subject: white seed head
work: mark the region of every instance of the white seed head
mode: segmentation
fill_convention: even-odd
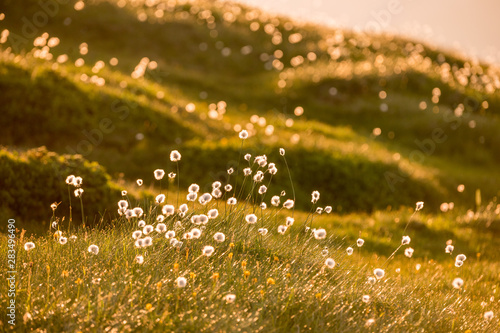
[[[489,320],[491,320],[494,316],[494,315],[493,311],[488,311],[484,313],[484,319]]]
[[[197,239],[201,236],[202,232],[201,230],[197,228],[193,228],[190,232],[192,236],[192,238]]]
[[[458,278],[455,278],[452,282],[452,286],[457,289],[459,289],[463,286],[464,282],[463,279],[456,277]]]
[[[253,179],[256,183],[262,182],[262,181],[264,177],[264,173],[262,171],[258,170],[254,176]]]
[[[154,171],[154,176],[156,180],[160,180],[164,177],[165,173],[166,172],[162,169],[157,169],[155,170]]]
[[[137,179],[136,182],[138,186],[142,186],[143,184],[143,180],[141,179]]]
[[[272,205],[277,207],[280,203],[280,197],[278,196],[273,196],[271,199],[271,203]]]
[[[159,233],[163,233],[166,232],[167,228],[166,224],[162,223],[158,223],[156,226],[155,230]]]
[[[260,208],[263,210],[267,208],[267,204],[264,202],[263,201],[260,205]]]
[[[237,203],[237,199],[233,197],[232,197],[228,199],[227,202],[228,205],[236,205]]]
[[[74,175],[69,175],[68,177],[67,175],[66,182],[65,180],[66,184],[70,185],[74,185],[73,184],[75,177]]]
[[[327,234],[325,229],[316,229],[314,233],[314,237],[317,239],[323,239],[325,238]]]
[[[289,209],[293,208],[294,206],[294,201],[292,199],[288,199],[284,202],[283,206],[284,208]]]
[[[362,300],[364,303],[368,303],[370,299],[370,296],[368,295],[364,295],[362,296]]]
[[[311,195],[312,196],[312,200],[310,201],[314,204],[317,203],[318,199],[319,201],[320,195],[319,191],[313,191]]]
[[[285,149],[284,148],[280,148],[279,151],[279,152],[281,156],[285,156]]]
[[[268,233],[268,229],[264,228],[259,228],[258,231],[262,236],[264,236]]]
[[[258,219],[256,215],[254,214],[249,214],[245,216],[245,219],[247,223],[252,224],[256,223]]]
[[[224,189],[227,193],[228,192],[232,191],[232,185],[228,184],[227,183],[224,187]]]
[[[326,206],[325,208],[325,212],[328,214],[330,214],[332,211],[332,207],[330,206]]]
[[[222,192],[219,188],[215,188],[211,191],[213,192],[211,193],[213,197],[218,199],[219,198],[222,196]]]
[[[147,225],[145,226],[144,226],[143,230],[143,234],[146,235],[150,233],[154,230],[154,227],[151,225]]]
[[[451,254],[453,252],[454,248],[454,246],[450,244],[446,246],[445,251],[447,253]]]
[[[75,197],[81,197],[84,191],[82,188],[79,188],[75,190],[74,193]]]
[[[360,238],[357,240],[357,246],[359,247],[363,246],[364,242],[364,240]]]
[[[374,274],[377,279],[380,279],[384,277],[385,273],[384,269],[378,268],[374,270]]]
[[[413,248],[409,247],[407,248],[406,248],[404,252],[405,256],[409,257],[410,258],[412,257],[414,250]]]
[[[251,168],[247,167],[248,168],[244,168],[243,171],[244,176],[249,176],[253,173],[252,172]]]
[[[140,218],[143,214],[143,209],[139,207],[135,207],[134,209],[133,207],[133,211],[135,215],[135,216]]]
[[[409,236],[403,236],[402,239],[402,245],[406,245],[410,244],[410,242],[411,240]]]
[[[346,250],[346,251],[348,255],[352,255],[354,250],[353,249],[352,247],[348,247]]]
[[[93,253],[91,254],[97,255],[99,252],[99,247],[96,245],[90,245],[88,248],[88,252]]]
[[[143,220],[140,220],[138,223],[138,227],[141,228],[143,228],[146,224],[147,223]]]
[[[175,280],[176,282],[176,284],[178,288],[184,288],[187,284],[187,279],[184,277],[179,277]]]
[[[67,238],[62,236],[59,238],[59,242],[62,246],[63,245],[67,243]]]
[[[164,205],[162,208],[162,213],[167,217],[173,215],[175,212],[175,207],[172,205]]]
[[[173,150],[172,152],[171,150],[170,156],[170,160],[173,162],[177,162],[181,160],[181,155],[177,150]]]
[[[284,235],[287,229],[288,228],[284,225],[279,225],[277,230],[278,232],[279,233],[283,235]]]
[[[224,242],[225,240],[225,235],[223,233],[219,232],[218,232],[214,234],[214,237],[215,241],[220,242]]]
[[[188,192],[192,193],[196,193],[199,192],[199,188],[200,189],[198,184],[193,183],[193,184],[190,185],[188,189]]]
[[[195,201],[197,197],[197,193],[195,192],[191,192],[187,194],[186,199],[188,201],[194,202]]]
[[[215,219],[218,215],[219,214],[217,209],[212,209],[208,211],[208,215],[209,219]]]
[[[464,254],[460,254],[456,256],[456,260],[463,261],[467,260],[466,259],[466,256]]]
[[[424,206],[424,202],[422,201],[420,201],[416,203],[416,211],[417,211],[421,210]]]
[[[224,299],[226,302],[227,303],[233,303],[235,301],[236,297],[236,295],[232,294],[227,294],[224,298]]]
[[[294,222],[294,218],[290,217],[286,217],[286,226],[288,227],[292,226]]]
[[[125,200],[120,200],[118,203],[118,207],[120,208],[124,208],[124,209],[128,208],[128,202]]]
[[[24,248],[27,252],[28,251],[35,248],[35,244],[32,242],[27,242],[26,244],[25,242]]]
[[[331,258],[327,258],[325,261],[325,265],[329,268],[332,269],[334,268],[336,263],[335,264],[335,260]]]
[[[174,238],[175,236],[175,231],[171,230],[169,231],[167,231],[165,237],[168,238]]]
[[[126,190],[122,190],[121,193],[122,196],[126,196],[127,195],[127,191]]]
[[[142,230],[137,230],[132,233],[132,237],[133,239],[137,239],[141,237],[142,235]]]
[[[264,185],[263,185],[259,187],[258,193],[262,195],[263,194],[267,192],[267,187]]]
[[[202,255],[203,255],[208,257],[212,255],[214,251],[214,247],[212,246],[205,246],[202,250]]]
[[[242,130],[241,132],[240,130],[239,137],[239,138],[244,140],[248,138],[249,135],[247,131],[246,130]]]
[[[135,259],[134,260],[136,263],[141,264],[144,262],[144,257],[141,255],[136,255]]]
[[[160,194],[156,196],[155,201],[158,204],[162,204],[165,200],[165,196],[164,194]]]

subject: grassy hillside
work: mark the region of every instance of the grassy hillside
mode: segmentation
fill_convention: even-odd
[[[87,1],[81,10],[74,1],[50,11],[46,24],[39,27],[28,22],[43,10],[38,2],[6,0],[1,26],[9,32],[2,45],[0,72],[1,102],[5,110],[0,124],[5,131],[0,144],[24,149],[41,145],[60,153],[78,153],[105,166],[114,178],[123,173],[126,179],[146,178],[155,167],[170,168],[166,156],[173,148],[196,158],[196,164],[184,166],[200,183],[208,186],[214,179],[203,170],[218,170],[223,175],[228,161],[237,159],[240,144],[234,132],[246,127],[252,136],[244,151],[272,154],[281,146],[288,148],[292,172],[302,194],[318,188],[333,203],[337,212],[382,209],[410,204],[419,196],[435,209],[444,201],[452,201],[472,207],[477,187],[487,199],[498,194],[499,127],[498,112],[500,106],[498,69],[440,52],[419,43],[390,36],[368,36],[295,22],[230,3],[203,1],[144,2]],[[463,194],[456,191],[458,184],[465,184],[467,190]],[[303,115],[294,115],[297,105],[304,109]],[[116,56],[117,64],[108,62]]]

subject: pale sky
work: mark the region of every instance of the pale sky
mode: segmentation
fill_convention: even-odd
[[[344,0],[238,0],[240,2],[255,6],[274,13],[284,14],[293,18],[322,23],[335,26],[372,31],[387,31],[410,36],[430,43],[437,46],[462,52],[470,56],[475,56],[483,60],[500,64],[500,0]]]

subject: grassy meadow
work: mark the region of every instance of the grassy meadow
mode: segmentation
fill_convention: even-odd
[[[500,332],[500,240],[500,168],[500,68],[393,35],[372,35],[300,22],[227,1],[183,0],[5,0],[0,7],[0,214],[1,276],[6,282],[0,285],[0,327],[3,331],[72,332]],[[16,300],[15,325],[8,316],[11,300]]]

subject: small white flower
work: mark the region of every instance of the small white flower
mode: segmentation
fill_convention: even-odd
[[[262,182],[263,178],[264,178],[264,174],[261,170],[257,171],[253,178],[253,180],[257,183]]]
[[[179,277],[175,280],[176,282],[176,284],[178,288],[184,288],[187,284],[187,279],[184,277]]]
[[[228,175],[231,175],[234,171],[234,169],[233,168],[229,168],[227,171]]]
[[[188,210],[188,206],[185,204],[183,204],[179,206],[179,212],[184,213],[186,213]]]
[[[188,192],[192,193],[196,193],[199,192],[199,185],[194,183],[190,185],[188,189]]]
[[[260,207],[263,211],[264,210],[267,208],[267,204],[264,202],[263,201],[260,205]]]
[[[168,175],[169,179],[174,179],[176,177],[176,173],[172,172],[171,171]]]
[[[406,256],[410,258],[411,258],[414,252],[414,249],[410,247],[406,248],[404,253],[405,255]]]
[[[184,233],[182,239],[189,240],[194,238],[192,232],[186,232],[188,233]]]
[[[332,269],[334,268],[336,263],[335,264],[335,260],[331,258],[327,258],[325,262],[325,264],[328,268]]]
[[[284,225],[279,225],[277,230],[278,232],[279,233],[283,235],[284,235],[287,229],[288,228]]]
[[[246,154],[245,153],[244,158],[246,161],[250,161],[251,157],[251,154]]]
[[[294,201],[292,199],[288,199],[284,202],[283,206],[284,208],[289,209],[293,208],[294,206]]]
[[[263,194],[267,192],[267,187],[264,185],[263,185],[259,187],[258,193],[262,195]]]
[[[88,248],[88,252],[93,253],[91,254],[97,255],[99,252],[99,247],[96,245],[90,245]]]
[[[195,192],[191,192],[187,194],[186,199],[188,201],[194,202],[195,201],[197,197],[197,193]]]
[[[317,207],[316,210],[317,215],[318,214],[322,214],[323,210],[323,208],[321,207]]]
[[[158,233],[162,233],[166,232],[167,229],[166,224],[162,223],[158,223],[155,229]]]
[[[151,225],[147,225],[145,226],[144,226],[143,230],[143,234],[146,235],[150,233],[154,230],[154,227]]]
[[[214,239],[218,242],[224,242],[225,240],[225,235],[223,233],[219,232],[218,232],[214,234]]]
[[[454,248],[454,246],[450,244],[451,245],[447,245],[445,249],[445,252],[451,254],[453,252]]]
[[[202,255],[203,255],[208,257],[212,255],[214,251],[214,247],[212,246],[205,246],[202,250]]]
[[[324,239],[326,237],[326,233],[327,234],[325,229],[318,229],[314,231],[314,237],[317,239]]]
[[[200,224],[206,224],[209,220],[208,216],[204,214],[200,214],[198,217],[198,220]]]
[[[456,256],[456,260],[459,261],[464,261],[466,260],[466,256],[464,254],[460,254]]]
[[[74,185],[73,184],[75,177],[74,175],[69,175],[68,177],[67,175],[66,182],[65,180],[66,184],[70,185]]]
[[[318,201],[320,197],[320,193],[317,191],[313,191],[311,195],[312,197],[311,203],[312,202],[314,204]]]
[[[455,262],[455,266],[457,267],[461,267],[463,265],[463,261],[457,260]]]
[[[173,162],[177,162],[181,160],[181,155],[177,150],[173,150],[170,154],[170,160]]]
[[[274,206],[278,206],[280,203],[280,197],[278,196],[273,196],[271,199],[271,204]]]
[[[141,179],[137,179],[136,182],[138,186],[142,186],[143,184],[143,180]]]
[[[494,316],[494,315],[493,311],[488,311],[484,313],[484,319],[489,320],[491,320]]]
[[[143,243],[144,243],[143,239],[140,239],[140,238],[136,240],[134,244],[136,248],[139,248],[143,247]]]
[[[79,188],[75,190],[74,193],[75,197],[81,197],[84,191],[82,188]]]
[[[417,211],[421,210],[424,206],[424,202],[422,201],[420,201],[416,203],[416,211]]]
[[[243,171],[244,176],[249,176],[253,173],[252,172],[251,168],[247,167],[248,168],[244,168]]]
[[[201,236],[202,232],[201,230],[197,228],[193,228],[190,232],[192,236],[192,238],[197,239]]]
[[[455,289],[459,289],[463,286],[464,282],[463,279],[459,278],[455,278],[452,283],[452,285]]]
[[[245,219],[247,223],[252,224],[256,223],[257,221],[258,220],[256,215],[254,214],[250,214],[246,215]]]
[[[165,173],[166,172],[162,169],[157,169],[155,170],[154,171],[154,176],[156,180],[160,180],[164,177]]]
[[[249,136],[247,131],[246,130],[242,130],[239,134],[239,138],[244,140],[248,138],[248,136]]]
[[[216,181],[212,183],[212,188],[215,189],[219,189],[221,186],[222,185],[220,181]]]
[[[212,197],[210,193],[205,193],[199,197],[199,203],[203,205],[205,205],[212,200]]]
[[[354,250],[353,249],[352,247],[348,247],[346,250],[346,251],[348,255],[352,255]]]
[[[143,245],[141,246],[146,247],[147,247],[152,245],[152,238],[148,236],[144,238],[143,241]]]
[[[294,218],[290,217],[286,217],[286,226],[288,227],[292,226],[294,222]]]
[[[122,190],[121,193],[122,196],[126,196],[127,195],[127,191],[126,190]]]
[[[284,148],[280,148],[279,151],[280,155],[283,156],[285,155],[285,149]]]
[[[78,177],[80,176],[76,177],[73,180],[73,184],[75,187],[79,187],[81,186],[83,181],[82,177]]]
[[[128,208],[128,202],[125,200],[120,200],[118,203],[118,207],[120,208],[124,208],[124,209]]]
[[[358,247],[362,247],[364,243],[364,240],[360,238],[357,240],[357,245]]]
[[[209,219],[215,219],[218,215],[219,214],[217,209],[212,209],[208,211],[208,215]]]
[[[162,222],[164,221],[165,217],[165,216],[160,214],[160,216],[159,214],[156,218],[156,221],[161,223]]]
[[[143,228],[146,224],[147,223],[143,220],[140,220],[138,223],[138,227],[141,228]]]
[[[228,199],[227,202],[228,205],[236,205],[237,203],[237,199],[233,197],[232,197]]]
[[[278,169],[276,167],[274,163],[270,163],[268,167],[268,170],[271,175],[275,175],[277,173]]]
[[[165,237],[168,238],[174,238],[175,236],[175,231],[171,230],[167,232],[166,233]]]
[[[136,216],[133,210],[131,210],[127,209],[125,212],[125,217],[128,219],[132,219],[130,218],[136,217]]]
[[[133,207],[133,211],[135,215],[135,216],[140,218],[143,214],[143,209],[139,207],[135,207],[134,209]]]
[[[224,299],[226,302],[227,303],[233,303],[235,301],[236,297],[236,295],[232,294],[227,294],[224,298]]]
[[[32,242],[27,242],[26,244],[25,242],[24,248],[27,252],[28,251],[35,248],[35,244]]]
[[[160,194],[156,196],[155,201],[158,204],[162,204],[165,200],[165,196],[164,194]]]
[[[141,237],[142,235],[142,230],[137,230],[132,233],[132,237],[133,239],[137,239]]]
[[[325,212],[328,214],[330,214],[332,211],[332,207],[330,206],[326,206],[325,208]]]
[[[374,270],[374,274],[377,279],[380,279],[384,277],[385,273],[384,269],[378,268]]]
[[[67,238],[62,236],[59,238],[59,242],[62,246],[63,245],[67,243]]]
[[[222,191],[218,188],[214,188],[212,191],[212,196],[218,199],[219,198],[222,196]]]
[[[256,163],[261,167],[265,167],[267,164],[267,156],[265,155],[260,155],[262,156],[257,156],[254,161]]]
[[[410,244],[410,242],[411,240],[409,236],[403,236],[402,239],[402,245],[406,245]]]
[[[167,217],[173,215],[175,212],[175,207],[172,205],[164,205],[162,208],[162,213]]]
[[[136,255],[135,259],[134,259],[136,263],[141,264],[144,262],[144,257],[141,255]]]
[[[258,231],[262,236],[264,236],[268,233],[268,229],[264,228],[259,228]]]

